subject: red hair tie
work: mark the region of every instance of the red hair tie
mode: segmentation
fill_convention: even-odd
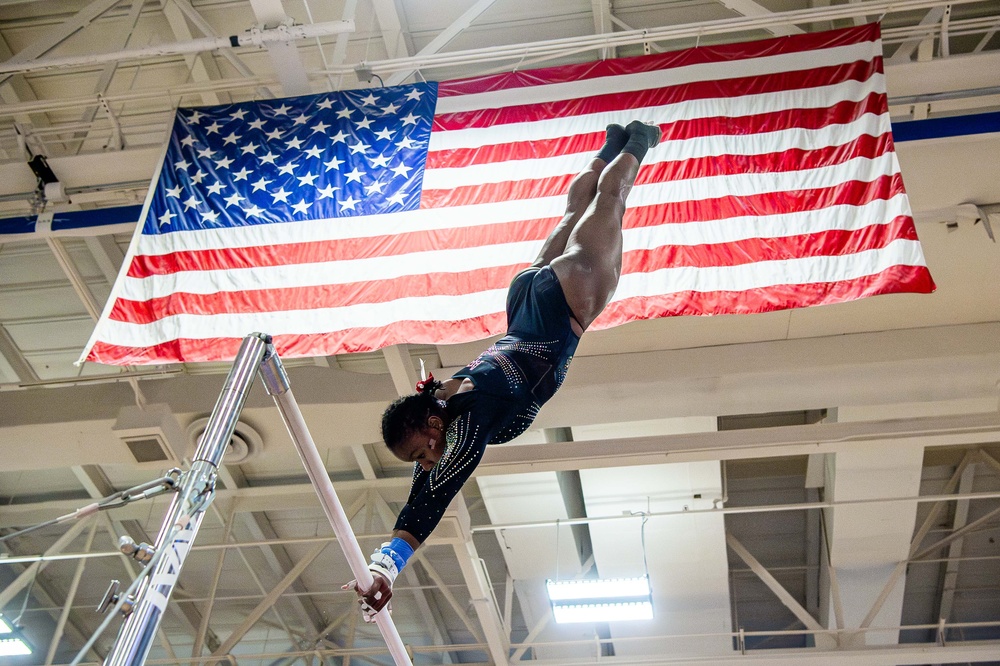
[[[426,390],[428,390],[432,387],[437,383],[434,378],[432,374],[428,374],[427,378],[419,381],[415,384],[416,391],[422,393]]]

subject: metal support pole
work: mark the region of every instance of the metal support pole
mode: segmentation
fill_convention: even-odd
[[[368,562],[359,545],[299,408],[290,388],[287,375],[273,347],[268,344],[268,354],[259,369],[267,392],[273,397],[309,477],[317,492],[320,501],[353,573],[361,589],[369,589],[373,583],[372,575],[368,568]],[[374,617],[396,666],[411,666],[412,662],[388,612],[380,612]]]
[[[158,629],[167,603],[210,500],[213,495],[217,470],[235,429],[237,421],[267,348],[264,335],[252,334],[244,339],[200,442],[190,470],[185,475],[178,493],[171,502],[163,524],[155,542],[156,554],[152,569],[137,590],[135,607],[123,625],[111,650],[104,662],[104,666],[138,666],[144,663]]]

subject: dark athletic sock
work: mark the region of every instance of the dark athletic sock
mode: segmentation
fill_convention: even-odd
[[[626,152],[635,156],[640,163],[641,163],[648,149],[654,147],[659,143],[661,132],[657,125],[648,125],[638,120],[629,123],[626,128],[629,138],[621,152]]]
[[[625,128],[617,124],[608,124],[606,131],[606,140],[596,158],[601,159],[606,162],[611,162],[622,150],[629,138],[629,135]]]

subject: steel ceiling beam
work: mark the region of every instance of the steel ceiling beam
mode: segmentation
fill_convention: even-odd
[[[479,0],[458,18],[443,30],[423,48],[419,52],[415,57],[425,56],[438,53],[457,36],[466,29],[484,12],[494,4],[497,0]],[[387,79],[386,85],[392,86],[401,84],[417,70],[403,70],[395,73]]]
[[[283,96],[307,95],[312,92],[300,55],[294,42],[290,41],[272,41],[267,44],[267,50],[275,73],[281,82]],[[291,25],[292,21],[286,14],[281,0],[250,0],[251,6],[259,25],[265,29],[277,26]]]
[[[0,64],[0,68],[5,67],[14,69],[1,70],[11,72],[7,74],[0,74],[0,84],[5,82],[17,71],[16,66],[36,59],[57,46],[80,30],[85,28],[119,2],[121,0],[96,0],[75,13],[71,18],[49,31],[42,37]]]
[[[747,17],[765,17],[775,14],[773,12],[753,0],[717,0],[724,6],[742,16]],[[796,34],[803,34],[805,31],[795,25],[780,25],[767,28],[768,32],[776,36],[786,36]]]

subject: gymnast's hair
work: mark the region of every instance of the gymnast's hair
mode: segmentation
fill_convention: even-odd
[[[435,380],[432,375],[427,379],[417,383],[417,393],[401,397],[396,400],[387,407],[382,416],[381,429],[383,439],[390,450],[395,450],[405,438],[425,427],[430,416],[437,416],[447,422],[447,416],[443,401],[437,400],[434,396],[435,391],[443,387],[442,383]]]

